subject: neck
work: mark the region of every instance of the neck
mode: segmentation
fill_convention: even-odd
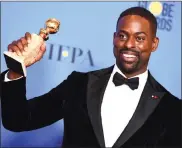
[[[140,70],[129,73],[123,70],[118,66],[117,66],[122,73],[127,77],[125,78],[130,78],[141,74],[145,72],[147,69],[147,67],[144,68]]]
[[[127,73],[122,71],[123,74],[128,78],[130,78],[138,75],[143,73],[148,69],[145,69],[145,70],[131,73]]]

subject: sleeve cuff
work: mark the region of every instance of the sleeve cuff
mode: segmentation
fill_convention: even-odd
[[[13,80],[18,80],[22,78],[24,77],[22,75],[21,77],[14,79],[8,79],[8,75],[7,77],[9,71],[5,74],[4,81],[4,82],[15,81]]]

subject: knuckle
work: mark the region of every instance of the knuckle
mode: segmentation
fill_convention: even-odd
[[[21,37],[20,40],[23,41],[26,39],[23,37]]]
[[[9,43],[8,48],[10,48],[12,44],[10,44]]]
[[[30,33],[28,32],[26,32],[25,35],[26,37],[30,37]]]
[[[20,48],[22,48],[22,43],[23,42],[19,41],[17,43]]]
[[[17,45],[21,45],[21,41],[18,40],[17,43]]]
[[[26,39],[23,37],[22,39],[21,37],[21,41],[24,45],[26,43]]]
[[[11,44],[13,45],[14,43],[15,45],[17,41],[13,41]]]
[[[17,52],[18,48],[18,47],[14,45],[12,45],[13,50],[16,50]]]
[[[18,41],[17,39],[17,42],[21,42],[21,37]]]
[[[11,50],[16,50],[14,46],[12,45],[9,46],[9,48],[13,49]]]

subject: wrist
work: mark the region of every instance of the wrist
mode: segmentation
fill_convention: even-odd
[[[22,77],[22,75],[13,71],[10,69],[7,75],[8,79],[12,80],[15,79]]]

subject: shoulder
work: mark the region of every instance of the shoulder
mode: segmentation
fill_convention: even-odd
[[[110,67],[103,68],[91,71],[85,72],[74,71],[67,77],[77,78],[81,78],[79,79],[85,78],[89,75],[94,75],[99,77],[107,74],[111,74],[112,71],[114,66],[110,66]]]
[[[148,79],[150,84],[155,91],[158,92],[163,92],[166,94],[163,97],[163,98],[160,104],[165,108],[169,110],[172,109],[171,112],[176,111],[180,111],[182,102],[181,98],[179,98],[174,95],[167,89],[161,84],[149,73],[149,79]]]
[[[181,112],[182,102],[182,100],[179,98],[175,96],[168,91],[164,97],[164,100],[166,101],[164,101],[168,107],[168,108],[178,112]]]
[[[162,99],[161,97],[161,102],[159,103],[160,113],[162,113],[165,119],[166,119],[166,123],[167,121],[172,124],[173,124],[181,122],[181,117],[182,113],[181,115],[182,107],[182,100],[172,94],[168,91],[167,91],[163,97]],[[175,123],[171,123],[171,122],[175,122]]]
[[[182,102],[181,98],[179,98],[176,96],[172,94],[172,93],[159,83],[158,84],[158,90],[162,91],[160,92],[165,92],[164,98],[162,99],[163,101],[161,102],[165,103],[165,105],[168,109],[172,109],[178,111],[176,110],[180,111],[182,103]]]
[[[172,98],[170,99],[175,100],[175,103],[177,99],[177,102],[180,101],[181,98],[178,98],[175,96],[164,86],[157,80],[154,78],[150,71],[148,73],[148,81],[151,86],[155,91],[160,92],[164,92],[168,98]]]

